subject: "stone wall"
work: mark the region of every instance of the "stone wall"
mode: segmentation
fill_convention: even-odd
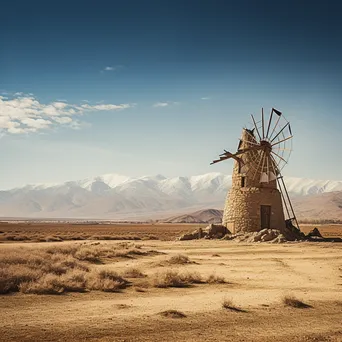
[[[285,230],[285,220],[283,212],[282,202],[280,193],[278,189],[266,188],[246,187],[238,189],[233,188],[229,191],[224,211],[222,224],[228,228],[232,233],[245,232],[253,232],[261,230],[261,205],[267,205],[271,206],[270,227],[266,227],[272,229]]]
[[[260,183],[260,173],[251,171],[251,169],[247,170],[243,165],[251,165],[251,162],[257,163],[261,161],[258,158],[258,151],[244,153],[241,158],[243,163],[234,162],[232,178],[232,187],[228,193],[225,205],[222,224],[228,228],[232,233],[243,232],[253,232],[261,230],[261,205],[267,205],[271,206],[270,224],[268,228],[281,230],[285,230],[285,220],[283,210],[281,195],[277,187],[276,180],[266,183]],[[253,145],[250,145],[257,142],[245,129],[242,134],[242,142],[239,149],[244,149]],[[244,185],[241,179],[244,178]]]

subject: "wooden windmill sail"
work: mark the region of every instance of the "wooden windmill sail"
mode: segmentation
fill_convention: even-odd
[[[293,209],[281,172],[282,168],[287,164],[292,150],[292,133],[290,125],[281,112],[272,108],[269,117],[265,120],[263,109],[261,115],[261,120],[257,122],[252,114],[253,129],[244,128],[239,143],[237,151],[234,153],[224,150],[219,159],[214,160],[211,165],[231,158],[235,160],[232,178],[232,187],[228,194],[223,215],[223,224],[233,232],[246,231],[257,231],[264,228],[270,228],[283,230],[288,225],[298,224]]]

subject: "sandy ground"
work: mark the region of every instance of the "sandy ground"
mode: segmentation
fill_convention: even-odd
[[[146,248],[157,250],[164,254],[112,262],[105,265],[119,272],[130,266],[137,267],[150,277],[155,273],[170,268],[182,271],[197,271],[204,277],[213,273],[224,277],[229,283],[215,285],[201,284],[186,288],[172,288],[162,289],[147,287],[144,292],[137,292],[133,286],[118,293],[103,293],[99,292],[77,293],[55,296],[46,296],[17,294],[0,296],[0,341],[290,341],[342,341],[342,244],[324,243],[252,244],[244,244],[227,241],[202,240],[184,242],[168,241],[142,241],[136,242]],[[164,260],[178,253],[188,255],[193,263],[188,265],[162,266]],[[305,309],[285,307],[282,301],[283,296],[291,294],[313,307]],[[184,313],[187,317],[179,319],[162,317],[159,313],[170,308]],[[222,309],[223,299],[231,299],[235,305],[244,311],[238,312]],[[23,247],[40,247],[47,244],[21,243]],[[13,244],[2,243],[0,248],[10,248]],[[107,241],[108,245],[117,241]]]

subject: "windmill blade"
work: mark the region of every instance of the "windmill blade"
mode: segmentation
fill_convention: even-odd
[[[281,116],[282,115],[278,115],[278,117],[274,127],[270,135],[269,140],[273,139],[272,138],[272,136],[280,120]],[[274,110],[273,107],[272,110]]]
[[[255,145],[259,145],[259,144],[252,141],[251,141],[240,139],[241,141],[247,144]],[[253,138],[255,139],[251,134],[247,132],[247,134],[248,134]]]
[[[251,115],[253,122],[255,128],[260,140],[261,140],[261,137],[258,129],[253,115],[251,113]]]
[[[288,162],[282,157],[273,151],[270,152],[274,154],[275,154],[275,155],[286,163]]]
[[[282,142],[286,141],[294,137],[292,135],[288,137],[275,143],[271,145],[272,147],[281,143]]]
[[[248,173],[251,175],[251,171],[253,170],[253,176],[249,176],[252,177],[250,178],[254,180],[260,167],[264,157],[264,151],[262,150],[260,150],[258,154],[258,161],[254,160],[251,161],[242,168],[247,171],[245,172]],[[248,171],[248,165],[250,169]],[[254,165],[254,167],[251,166]]]
[[[264,140],[265,135],[264,134],[264,112],[262,107],[262,135]]]
[[[256,140],[255,136],[251,134],[249,130],[247,129],[245,129],[245,132],[255,141],[244,141],[245,143],[259,146],[258,142]]]
[[[260,183],[268,183],[269,179],[268,174],[264,172],[262,172],[260,178]]]
[[[259,146],[255,146],[248,148],[239,150],[239,151],[234,154],[233,154],[228,151],[224,150],[225,151],[224,153],[220,155],[220,159],[217,159],[213,161],[210,165],[220,162],[227,159],[232,158],[238,161],[239,162],[243,162],[241,158],[240,158],[237,156],[247,152],[257,150],[259,150],[263,147]]]
[[[275,180],[276,180],[277,177],[276,176],[271,170],[269,173],[269,182]]]
[[[266,172],[268,176],[268,182],[270,182],[276,179],[276,176],[274,172],[273,173],[274,169],[273,162],[270,154],[268,152],[267,154],[267,168]]]
[[[230,155],[232,154],[228,151],[224,149],[224,153],[223,153],[218,156],[225,156]]]
[[[274,108],[272,108],[272,112],[276,113],[279,117],[280,116],[282,115],[282,112],[279,111]]]
[[[289,126],[289,122],[286,122],[288,123],[284,126],[282,128],[277,134],[271,141],[272,142],[282,133],[287,126]]]
[[[290,124],[289,125],[289,131],[292,136],[292,132]]]
[[[211,165],[225,160],[231,158],[229,157],[220,157],[220,159],[213,160],[210,164]]]
[[[272,155],[270,155],[272,162],[273,160],[272,166],[274,171],[276,175],[280,174],[280,171],[276,162]]]
[[[292,149],[290,148],[286,148],[278,147],[279,146],[275,147],[276,150],[281,151],[292,151]]]
[[[265,137],[267,140],[268,136],[269,131],[273,116],[273,107],[271,113],[269,120],[267,130],[266,137]]]
[[[266,153],[263,153],[263,159],[261,171],[260,176],[260,180],[261,184],[263,182],[265,182],[265,176],[266,175],[266,178],[267,176],[267,174],[266,174],[265,173],[264,170],[264,165],[266,157]]]

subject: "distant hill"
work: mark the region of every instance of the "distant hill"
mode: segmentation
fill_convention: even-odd
[[[205,210],[200,210],[189,214],[185,214],[171,217],[163,220],[160,220],[160,222],[167,223],[215,223],[217,224],[222,222],[222,220],[223,210],[211,209],[203,209]]]
[[[293,201],[292,201],[294,209],[298,219],[305,221],[305,220],[312,221],[329,220],[342,221],[342,191],[338,191],[336,192],[324,193],[299,197],[294,197]],[[172,216],[162,220],[159,222],[172,223],[221,223],[222,220],[223,210],[211,209],[205,209],[189,213]]]
[[[294,198],[293,203],[294,209],[299,220],[305,220],[342,220],[342,191],[337,191],[335,192],[331,192]]]

